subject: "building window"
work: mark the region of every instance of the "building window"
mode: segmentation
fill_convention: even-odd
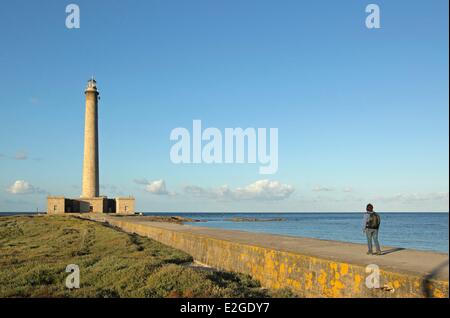
[[[57,209],[57,205],[54,205],[53,210],[56,211]]]

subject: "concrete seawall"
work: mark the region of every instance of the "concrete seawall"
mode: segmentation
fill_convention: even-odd
[[[365,254],[366,249],[365,245],[322,240],[207,228],[167,223],[143,221],[133,217],[117,217],[98,214],[85,214],[80,217],[96,221],[104,222],[130,233],[134,233],[154,239],[165,244],[187,252],[200,262],[219,269],[248,274],[260,281],[265,288],[289,288],[302,297],[448,297],[448,278],[449,274],[448,254],[390,248],[384,248],[385,256],[370,256]],[[374,279],[379,272],[379,285]],[[366,282],[372,283],[373,288],[368,288]]]

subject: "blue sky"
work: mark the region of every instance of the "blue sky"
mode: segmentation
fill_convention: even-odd
[[[448,49],[448,1],[375,1],[381,8],[381,29],[367,29],[365,25],[367,1],[263,1],[259,0],[201,1],[74,1],[81,9],[81,29],[66,29],[65,1],[21,1],[3,2],[0,7],[0,136],[0,211],[31,211],[45,208],[47,194],[79,197],[81,190],[84,112],[84,88],[92,73],[96,77],[101,97],[99,108],[101,193],[108,196],[135,195],[138,211],[226,211],[282,212],[287,211],[361,211],[370,200],[378,211],[448,211],[449,166]],[[169,158],[171,130],[177,127],[192,129],[193,119],[200,119],[204,127],[279,128],[279,169],[275,175],[259,175],[258,164],[206,165],[174,165]]]

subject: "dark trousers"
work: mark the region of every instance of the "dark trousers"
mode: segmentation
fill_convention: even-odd
[[[368,245],[368,249],[369,253],[372,253],[373,248],[372,247],[372,240],[375,244],[377,252],[381,252],[380,245],[378,239],[378,229],[366,229],[366,233]]]

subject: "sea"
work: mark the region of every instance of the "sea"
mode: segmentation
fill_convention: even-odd
[[[363,213],[164,213],[156,213],[150,212],[143,215],[165,215],[182,216],[206,222],[198,222],[186,223],[196,226],[225,229],[267,233],[300,237],[304,237],[358,243],[366,243],[366,239],[362,231]],[[396,247],[449,253],[449,213],[427,213],[378,213],[381,217],[381,225],[379,233],[379,239],[382,246]],[[234,218],[258,219],[264,222],[235,222]],[[0,215],[11,215],[11,213],[0,213]]]
[[[366,236],[362,233],[363,221],[363,213],[169,213],[169,215],[180,215],[205,222],[186,223],[196,226],[245,231],[314,238],[357,243],[366,243]],[[378,213],[381,217],[381,224],[379,234],[380,243],[386,246],[426,250],[449,253],[449,213]],[[234,222],[232,218],[255,218],[264,220],[277,219],[276,221],[254,222]],[[167,213],[143,213],[147,215],[168,215]]]

